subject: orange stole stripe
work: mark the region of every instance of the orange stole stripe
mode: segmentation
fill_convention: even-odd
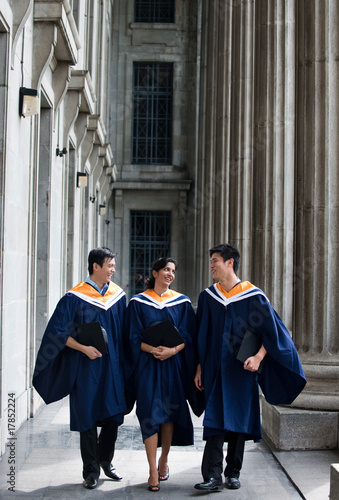
[[[256,288],[254,285],[247,281],[245,281],[239,283],[235,286],[228,292],[224,290],[220,284],[221,283],[217,283],[216,285],[219,291],[228,299],[240,293],[251,289]]]
[[[145,294],[143,295],[147,295],[154,300],[155,300],[160,303],[170,300],[182,295],[182,294],[177,292],[173,290],[169,290],[166,292],[161,296],[159,296],[153,289],[149,289],[141,293]]]
[[[113,282],[110,282],[109,286],[105,295],[103,296],[89,284],[84,282],[81,282],[69,291],[74,292],[80,293],[94,300],[96,300],[104,304],[110,300],[116,294],[121,291],[121,288]]]

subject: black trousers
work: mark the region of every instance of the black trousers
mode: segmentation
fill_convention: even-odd
[[[224,434],[207,437],[203,457],[201,471],[205,482],[210,478],[213,478],[222,481],[223,462],[224,454],[223,455],[224,438]],[[226,459],[226,466],[224,472],[225,476],[239,478],[240,472],[242,467],[245,445],[246,435],[241,433],[229,432],[228,435],[228,445]]]
[[[86,431],[80,432],[80,448],[83,465],[83,478],[85,479],[90,476],[98,478],[100,474],[100,464],[105,465],[109,465],[113,459],[119,423],[112,420],[108,419],[103,421],[100,433],[98,438],[97,431],[97,425],[95,425]]]

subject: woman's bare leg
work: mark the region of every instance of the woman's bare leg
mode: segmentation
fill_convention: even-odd
[[[161,438],[161,444],[162,446],[161,455],[159,459],[159,475],[165,477],[168,473],[169,469],[168,468],[168,456],[170,449],[172,441],[174,426],[173,422],[169,422],[160,426]]]
[[[149,465],[149,485],[153,486],[157,486],[159,483],[159,474],[157,469],[156,460],[157,449],[158,437],[157,433],[144,440],[147,458]]]

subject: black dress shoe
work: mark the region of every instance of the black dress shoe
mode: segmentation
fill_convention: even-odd
[[[207,491],[222,491],[223,489],[223,484],[221,480],[218,480],[213,478],[209,478],[206,482],[199,483],[194,486],[195,489]]]
[[[103,465],[101,465],[101,467],[105,475],[110,478],[114,480],[119,481],[123,478],[122,477],[118,472],[112,465],[112,464],[107,465],[109,466]]]
[[[226,488],[231,489],[239,489],[241,485],[239,479],[234,477],[226,477],[226,481],[225,484]]]
[[[83,482],[83,484],[84,488],[89,489],[93,489],[97,487],[98,483],[98,479],[92,476],[88,476]]]

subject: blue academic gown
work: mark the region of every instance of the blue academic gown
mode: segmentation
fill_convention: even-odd
[[[33,380],[33,385],[47,404],[61,399],[70,394],[70,429],[74,431],[86,431],[102,420],[110,417],[121,423],[126,409],[122,360],[123,353],[122,334],[124,315],[126,308],[126,299],[124,291],[111,281],[107,291],[103,297],[88,283],[81,282],[61,298],[46,328],[37,356]],[[65,345],[69,335],[77,340],[77,325],[98,320],[107,333],[108,339],[108,354],[103,354],[101,358],[91,360],[84,354]]]
[[[188,445],[193,444],[193,428],[190,414],[186,399],[192,394],[193,382],[196,365],[196,357],[194,347],[196,332],[196,317],[189,298],[172,290],[168,291],[160,297],[152,290],[148,290],[140,294],[133,296],[129,303],[126,315],[126,328],[128,336],[129,345],[126,351],[130,353],[128,368],[128,388],[136,400],[136,413],[140,424],[143,440],[159,432],[159,426],[164,423],[174,422],[173,445]],[[141,332],[155,322],[163,321],[168,318],[180,332],[185,344],[185,348],[177,354],[164,361],[157,360],[152,354],[141,351],[141,344],[144,340]],[[160,446],[160,435],[158,444]]]
[[[228,293],[218,284],[213,285],[202,292],[199,297],[197,314],[198,322],[198,355],[202,371],[202,381],[205,396],[204,437],[224,433],[227,442],[227,431],[243,433],[248,435],[247,439],[260,440],[262,436],[261,429],[259,397],[259,384],[267,401],[271,404],[290,404],[299,395],[306,383],[304,374],[297,351],[288,331],[262,291],[248,282],[240,282]],[[237,352],[247,329],[257,336],[267,351],[260,374],[247,371],[236,357]]]

